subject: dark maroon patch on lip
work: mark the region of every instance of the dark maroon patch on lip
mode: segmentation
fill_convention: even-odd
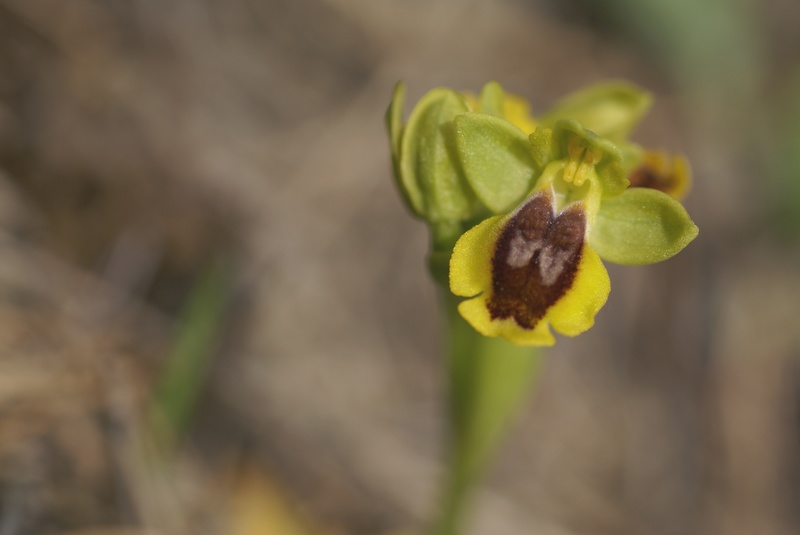
[[[502,319],[513,318],[520,327],[532,329],[550,307],[567,292],[574,282],[580,260],[586,227],[585,213],[582,204],[573,204],[557,215],[554,212],[552,194],[546,191],[538,193],[517,211],[503,229],[498,240],[492,260],[492,295],[487,304],[492,319]]]

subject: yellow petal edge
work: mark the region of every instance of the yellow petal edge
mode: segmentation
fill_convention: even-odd
[[[607,272],[597,253],[588,244],[584,244],[577,274],[572,286],[563,297],[548,310],[545,317],[556,331],[567,336],[575,336],[589,329],[594,323],[595,316],[606,302],[610,291],[610,280]]]
[[[472,297],[491,287],[491,260],[498,237],[507,216],[495,216],[487,219],[470,229],[461,236],[454,247],[450,262],[450,288],[452,293],[458,296]]]

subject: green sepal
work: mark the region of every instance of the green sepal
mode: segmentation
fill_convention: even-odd
[[[410,200],[413,210],[429,222],[442,221],[457,221],[471,218],[481,209],[465,180],[455,153],[455,133],[453,129],[453,118],[470,110],[467,101],[461,94],[448,89],[440,88],[432,90],[422,97],[412,112],[402,134],[398,177],[401,188]]]
[[[406,187],[401,180],[400,166],[402,133],[404,128],[402,122],[406,90],[404,82],[398,82],[395,86],[391,102],[385,116],[386,125],[389,134],[393,173],[402,197],[410,211],[421,218],[424,204],[419,189]]]
[[[395,86],[390,105],[387,110],[385,118],[390,138],[390,146],[394,162],[399,160],[401,136],[403,128],[402,119],[406,90],[404,82],[398,82]]]
[[[570,140],[576,137],[580,139],[580,143],[588,149],[598,151],[601,155],[600,160],[593,165],[598,179],[602,198],[614,197],[626,190],[630,183],[627,178],[622,163],[622,153],[616,145],[607,139],[599,137],[596,133],[587,129],[577,120],[567,119],[558,120],[553,129],[552,153],[554,154],[554,159],[569,158],[569,147]]]
[[[612,81],[595,85],[573,93],[561,100],[544,116],[539,118],[539,124],[545,127],[553,127],[559,119],[575,119],[585,127],[600,136],[615,141],[626,139],[652,105],[652,95],[629,83],[617,81]]]
[[[663,192],[648,188],[630,188],[617,197],[603,200],[588,238],[589,243],[604,260],[620,264],[639,265],[654,263],[671,257],[679,252],[698,235],[698,229],[680,203]]]
[[[517,204],[531,189],[535,181],[536,169],[531,153],[528,137],[519,129],[507,121],[482,113],[466,113],[455,118],[456,142],[457,151],[467,181],[479,200],[495,214],[505,213]]]
[[[485,84],[481,91],[479,98],[478,111],[500,118],[504,118],[504,109],[505,93],[500,84],[494,81]]]

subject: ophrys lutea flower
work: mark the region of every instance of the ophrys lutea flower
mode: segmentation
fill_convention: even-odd
[[[680,204],[660,191],[644,188],[629,188],[621,152],[614,144],[593,134],[575,121],[561,120],[551,129],[538,129],[530,138],[538,143],[529,164],[542,170],[531,193],[507,214],[491,217],[466,232],[455,245],[450,264],[450,289],[456,295],[472,298],[459,304],[459,312],[477,330],[487,336],[501,336],[518,345],[552,345],[555,341],[551,329],[568,336],[580,334],[592,326],[596,314],[605,303],[610,290],[609,277],[599,257],[622,263],[641,264],[662,260],[676,253],[697,235],[697,230]]]
[[[663,260],[677,253],[697,235],[697,229],[680,203],[670,196],[680,197],[688,186],[688,167],[682,158],[642,149],[627,137],[649,106],[651,97],[626,83],[606,83],[574,94],[538,118],[531,117],[524,101],[506,95],[498,84],[488,84],[477,98],[442,89],[427,94],[412,114],[407,126],[399,126],[400,108],[393,103],[389,114],[396,174],[401,188],[414,211],[430,223],[434,239],[433,256],[449,256],[449,283],[454,295],[470,298],[460,303],[459,312],[480,334],[502,337],[518,345],[551,345],[555,342],[551,329],[571,337],[589,329],[611,290],[608,275],[600,259],[623,264],[645,264]],[[437,240],[437,231],[462,228],[458,241]]]

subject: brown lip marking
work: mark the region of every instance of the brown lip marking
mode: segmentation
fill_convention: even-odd
[[[492,319],[502,319],[513,318],[521,328],[532,329],[550,307],[562,297],[573,284],[580,261],[586,226],[585,212],[581,204],[573,204],[556,216],[554,212],[552,195],[548,190],[536,194],[513,215],[501,232],[492,259],[492,295],[487,304]]]

